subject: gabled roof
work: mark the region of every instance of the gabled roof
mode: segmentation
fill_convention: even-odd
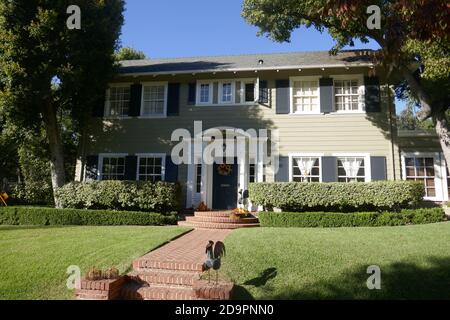
[[[371,66],[372,63],[368,55],[373,50],[349,50],[340,52],[336,55],[330,55],[328,51],[305,52],[266,54],[232,55],[226,56],[213,56],[181,58],[159,59],[133,60],[121,61],[120,74],[173,74],[203,72],[221,72],[287,69],[305,69],[327,67],[338,67]]]

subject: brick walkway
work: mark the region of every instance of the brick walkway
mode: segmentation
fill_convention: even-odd
[[[190,232],[147,254],[139,258],[133,262],[133,271],[127,275],[132,279],[122,290],[122,298],[128,299],[151,300],[180,300],[203,299],[228,299],[232,287],[223,287],[218,286],[212,287],[208,284],[201,288],[198,288],[200,276],[203,271],[203,264],[206,259],[205,249],[209,239],[215,242],[222,241],[233,230],[218,230],[198,229]]]

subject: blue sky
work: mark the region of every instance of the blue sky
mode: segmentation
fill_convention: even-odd
[[[149,58],[182,57],[195,56],[241,54],[328,50],[333,46],[333,39],[326,33],[321,34],[313,29],[302,28],[294,32],[290,43],[276,43],[263,36],[257,37],[257,28],[248,24],[240,15],[243,0],[170,0],[158,1],[126,0],[125,22],[122,32],[121,42],[123,46],[130,46],[145,52]],[[371,42],[367,44],[356,43],[356,48],[378,48],[376,43]]]

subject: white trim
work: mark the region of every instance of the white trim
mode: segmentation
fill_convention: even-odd
[[[137,161],[136,176],[136,181],[140,181],[139,178],[139,169],[140,159],[149,157],[160,158],[162,159],[161,166],[161,180],[164,181],[165,181],[165,170],[166,154],[164,153],[139,153],[134,155],[138,156],[137,157]]]
[[[168,94],[168,82],[166,81],[156,81],[154,82],[142,82],[141,103],[140,114],[139,118],[142,119],[148,119],[157,118],[155,119],[163,118],[167,118],[167,114]],[[143,114],[144,104],[144,95],[145,87],[147,86],[164,86],[164,109],[162,114],[149,115],[145,115]]]
[[[102,181],[102,177],[103,161],[104,158],[122,158],[120,157],[126,158],[129,154],[127,153],[99,153],[98,156],[98,170],[97,179],[98,181]],[[125,177],[126,163],[126,159],[125,160],[124,175]]]
[[[371,176],[371,157],[370,153],[333,153],[332,156],[335,157],[363,157],[365,165],[364,164],[365,174],[365,182],[370,182],[372,181]]]
[[[320,88],[320,76],[295,76],[289,78],[290,102],[290,115],[316,115],[321,114]],[[296,81],[317,81],[317,100],[318,102],[317,111],[305,112],[300,112],[298,111],[294,112],[294,82]]]
[[[405,158],[412,157],[429,157],[434,159],[435,183],[435,197],[429,197],[425,196],[423,199],[433,201],[444,201],[448,200],[448,195],[447,188],[444,187],[447,185],[446,178],[446,171],[445,162],[441,157],[441,152],[401,152],[402,179],[406,181],[406,165]]]
[[[196,96],[195,107],[204,107],[227,106],[254,106],[258,105],[258,99],[259,91],[257,88],[257,78],[234,78],[230,79],[219,79],[197,80],[196,85]],[[223,86],[224,83],[232,83],[232,98],[231,102],[225,102],[222,100]],[[245,101],[245,84],[249,83],[253,83],[255,88],[254,91],[254,101],[248,102]],[[200,102],[200,98],[201,88],[200,90],[202,84],[209,84],[209,98],[208,102]],[[217,103],[214,103],[214,83],[217,83],[218,88],[217,93]],[[238,91],[240,102],[236,102],[236,92]],[[240,88],[235,87],[238,81],[240,84]]]
[[[319,159],[319,168],[320,166],[319,175],[319,182],[322,182],[322,157],[325,155],[322,153],[290,153],[288,154],[289,160],[289,181],[293,183],[293,158],[296,157],[318,157]]]
[[[365,95],[365,91],[364,74],[348,74],[346,75],[340,74],[338,75],[329,75],[333,80],[333,101],[332,112],[336,114],[366,114],[365,108],[365,104],[364,99]],[[357,80],[358,82],[358,97],[361,96],[363,97],[363,101],[358,101],[358,110],[336,110],[336,101],[334,81],[336,80],[348,80],[346,81]]]

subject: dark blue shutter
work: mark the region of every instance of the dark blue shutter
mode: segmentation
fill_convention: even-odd
[[[90,155],[86,157],[85,168],[85,176],[84,180],[87,181],[93,180],[97,180],[99,172],[98,171],[98,163],[99,159],[98,155]]]
[[[277,80],[276,83],[276,113],[279,114],[289,114],[290,112],[290,105],[289,101],[290,99],[290,95],[289,80]]]
[[[275,182],[289,182],[289,157],[284,156],[280,156],[279,159],[279,168],[275,175]]]
[[[193,83],[189,83],[188,88],[188,104],[191,105],[195,105],[196,101],[196,84],[195,82]]]
[[[381,112],[380,86],[378,77],[365,77],[364,79],[365,91],[365,100],[366,112]]]
[[[329,113],[333,111],[334,90],[333,85],[333,79],[331,78],[322,78],[319,80],[320,90],[320,111],[323,113]]]
[[[322,182],[336,182],[338,181],[337,162],[337,158],[335,157],[329,156],[325,156],[323,157],[322,158]]]
[[[370,158],[371,164],[371,180],[374,181],[385,180],[387,179],[386,166],[386,157],[382,156],[375,156]]]
[[[268,104],[269,102],[269,95],[268,82],[265,80],[260,80],[259,85],[259,103],[262,104]]]
[[[125,161],[125,180],[127,180],[132,181],[137,180],[137,165],[138,157],[136,156],[126,156]]]
[[[169,83],[168,88],[167,114],[169,116],[178,116],[179,114],[180,94],[180,84],[178,83]]]
[[[165,181],[170,182],[177,182],[178,180],[178,165],[174,164],[172,160],[170,155],[167,155],[166,157],[165,168]]]
[[[141,110],[142,90],[142,85],[140,84],[132,84],[130,88],[130,98],[129,113],[128,115],[132,117],[136,117],[141,115]]]

